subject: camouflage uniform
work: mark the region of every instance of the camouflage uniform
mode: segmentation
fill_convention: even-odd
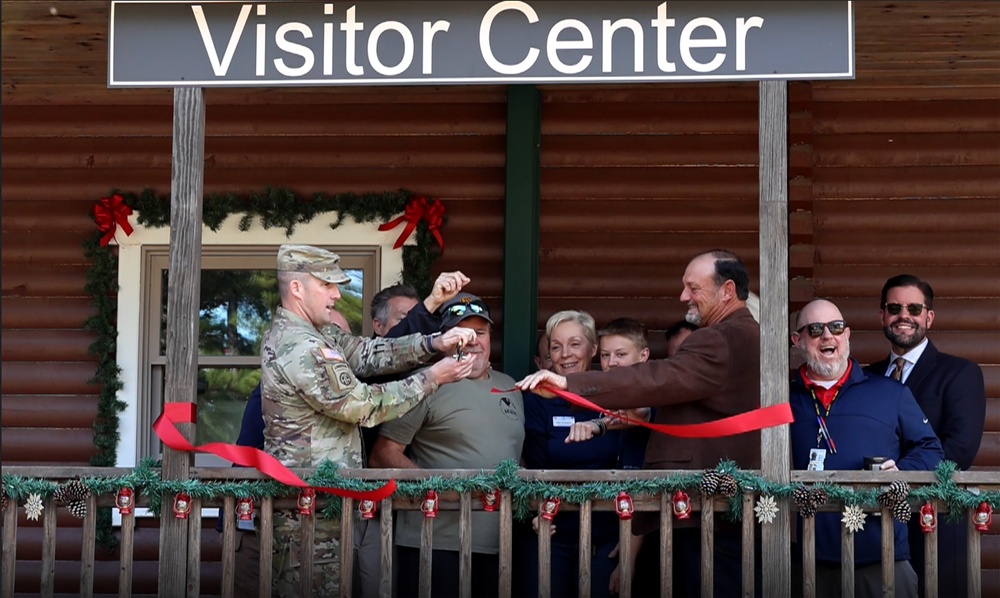
[[[391,373],[413,369],[434,354],[427,349],[423,335],[413,335],[396,339],[364,339],[355,337],[331,325],[318,330],[308,321],[279,306],[262,344],[262,409],[265,422],[265,450],[288,467],[313,467],[328,459],[344,467],[362,467],[362,449],[358,425],[371,426],[399,417],[437,389],[437,385],[426,372],[419,372],[400,381],[377,385],[361,385],[354,376]],[[301,535],[297,512],[274,512],[274,594],[281,596],[298,596]],[[339,589],[340,521],[318,518],[315,523],[314,563],[312,596],[337,596]],[[301,269],[283,262],[279,251],[279,269]],[[323,273],[310,272],[325,281]],[[333,268],[343,276],[334,260]]]

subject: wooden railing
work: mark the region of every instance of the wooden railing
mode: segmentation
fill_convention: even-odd
[[[850,486],[858,489],[884,486],[895,478],[908,482],[913,489],[936,483],[933,472],[895,472],[891,474],[845,471],[812,472],[792,471],[792,483],[825,483]],[[460,587],[464,596],[471,594],[471,512],[483,508],[477,492],[443,492],[439,498],[439,510],[460,512]],[[662,532],[659,537],[662,595],[670,596],[673,517],[671,495],[632,496],[635,512],[659,512]],[[519,478],[561,484],[652,479],[688,472],[668,471],[521,471]],[[210,501],[192,497],[192,513],[199,513],[201,508],[220,507],[225,514],[222,536],[222,596],[233,596],[235,542],[236,538],[235,496]],[[717,512],[728,509],[727,499],[700,496],[691,490],[693,517],[700,518],[703,553],[701,573],[703,595],[711,595],[713,530]],[[377,510],[381,519],[382,573],[380,595],[392,596],[393,510],[419,510],[421,498],[395,496],[384,499]],[[295,497],[261,499],[256,506],[260,545],[260,595],[269,595],[271,586],[272,544],[271,518],[275,510],[294,508]],[[80,569],[80,596],[93,596],[96,507],[113,507],[114,495],[90,496],[83,527]],[[500,519],[500,596],[512,596],[513,506],[510,490],[502,491],[498,515]],[[131,470],[104,468],[38,467],[3,467],[4,474],[59,482],[75,478],[124,476]],[[753,509],[758,496],[748,491],[742,498],[743,592],[747,597],[754,594],[754,537],[758,527]],[[3,516],[3,598],[13,597],[16,572],[17,524],[19,505],[11,500]],[[43,535],[40,595],[53,595],[56,546],[56,509],[48,497],[42,517]],[[479,470],[367,470],[341,470],[343,477],[370,480],[421,480],[430,476],[465,477],[481,475]],[[885,595],[894,595],[893,518],[887,509],[865,509],[881,513],[881,518],[868,518],[868,525],[882,525],[883,585]],[[119,595],[132,595],[134,516],[123,516],[119,535],[120,565]],[[803,596],[815,596],[815,520],[806,518],[800,543],[803,555]],[[968,596],[981,596],[981,573],[980,532],[973,527],[971,508],[968,520]],[[592,512],[614,510],[614,500],[588,500],[579,505],[562,503],[559,511],[580,511],[580,545],[589,546]],[[188,588],[199,588],[201,518],[193,515],[188,522]],[[257,471],[238,468],[191,468],[191,478],[206,481],[263,479]],[[420,596],[430,596],[432,519],[424,519],[421,537]],[[1000,472],[959,472],[952,477],[959,487],[989,491],[1000,490]],[[547,596],[550,549],[549,521],[541,520],[539,544],[539,596]],[[842,534],[844,596],[854,595],[853,536],[844,527]],[[342,517],[342,571],[353,570],[353,517]],[[580,596],[590,595],[590,551],[581,549],[579,562]],[[937,533],[925,534],[926,563],[937,563]],[[628,554],[631,540],[631,520],[620,520],[621,554]],[[311,579],[312,546],[303,548],[301,578]],[[932,565],[924,572],[928,597],[937,586],[937,569]],[[620,596],[631,596],[631,572],[623,569],[619,589]],[[345,574],[340,583],[340,596],[352,596],[352,578]],[[312,537],[315,517],[302,517],[305,537]],[[353,499],[343,498],[342,513],[353,513],[356,508]],[[843,505],[832,503],[818,509],[822,511],[842,511]],[[140,508],[149,504],[149,496],[138,495],[136,503]],[[794,509],[789,500],[778,500],[779,509]],[[943,515],[947,507],[935,500],[934,508]],[[168,509],[173,497],[164,497],[164,509]],[[537,510],[537,501],[546,497],[535,497],[532,508]],[[312,470],[295,470],[304,477]],[[764,576],[768,574],[768,563],[763,563]],[[320,495],[318,509],[327,500]],[[622,566],[628,568],[628,559],[622,559]]]

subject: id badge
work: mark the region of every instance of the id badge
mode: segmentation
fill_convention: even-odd
[[[824,465],[827,453],[826,449],[815,448],[810,450],[809,455],[809,462],[807,468],[810,471],[824,471]]]
[[[575,416],[552,416],[552,424],[554,428],[571,427],[575,422]]]

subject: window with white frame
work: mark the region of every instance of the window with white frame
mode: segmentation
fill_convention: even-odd
[[[218,231],[203,230],[197,399],[198,403],[195,445],[217,441],[235,443],[247,397],[260,379],[260,343],[278,301],[275,271],[277,248],[284,243],[301,243],[327,248],[341,255],[341,264],[353,281],[341,286],[342,298],[337,304],[356,334],[371,335],[371,323],[366,315],[372,296],[380,289],[400,281],[402,270],[402,251],[391,248],[399,232],[380,232],[373,223],[358,224],[349,219],[335,229],[329,228],[336,214],[299,226],[289,238],[282,229],[239,231],[238,216],[230,217]],[[150,428],[162,409],[167,358],[165,354],[169,248],[169,228],[143,228],[132,215],[133,234],[127,237],[119,230],[119,289],[117,362],[122,370],[123,389],[118,395],[127,405],[121,417],[117,464],[121,467],[132,467],[145,457],[160,458],[162,445]],[[196,465],[224,465],[221,460],[197,453]]]

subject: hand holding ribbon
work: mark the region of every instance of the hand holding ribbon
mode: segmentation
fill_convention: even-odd
[[[312,487],[272,456],[256,448],[229,444],[218,442],[209,443],[195,447],[186,439],[175,426],[180,423],[194,423],[196,419],[196,404],[188,402],[166,402],[162,413],[153,424],[153,429],[164,445],[174,450],[188,452],[201,452],[215,455],[240,466],[251,467],[286,485],[299,488],[314,488],[316,491],[357,500],[369,500],[378,501],[391,495],[396,489],[396,483],[391,479],[382,487],[372,491],[353,491],[330,487]]]
[[[116,229],[119,225],[128,237],[134,230],[128,221],[128,216],[132,214],[132,210],[124,201],[122,195],[116,194],[109,198],[102,198],[93,208],[93,213],[99,230],[103,235],[100,241],[100,246],[105,248],[114,236]]]

